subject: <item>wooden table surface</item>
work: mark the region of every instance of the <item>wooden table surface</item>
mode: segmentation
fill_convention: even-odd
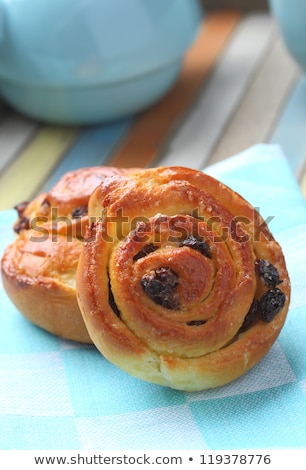
[[[76,168],[95,165],[152,167],[162,165],[180,165],[201,169],[215,162],[223,160],[257,143],[277,143],[281,146],[306,197],[306,78],[288,53],[280,36],[277,24],[267,11],[244,12],[236,10],[212,11],[206,15],[196,40],[186,55],[179,78],[173,87],[162,100],[138,115],[126,118],[116,122],[88,127],[54,126],[35,121],[19,114],[4,104],[1,105],[0,140],[0,210],[9,209],[21,201],[28,200],[55,183],[63,173]]]

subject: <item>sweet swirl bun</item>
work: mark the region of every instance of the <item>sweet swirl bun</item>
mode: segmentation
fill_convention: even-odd
[[[142,174],[126,177],[121,175],[106,179],[92,194],[89,204],[89,213],[93,221],[88,230],[77,270],[77,295],[83,318],[93,342],[107,359],[130,374],[147,381],[186,391],[198,391],[223,385],[239,377],[257,363],[268,351],[276,339],[286,319],[290,297],[290,284],[282,251],[259,214],[247,201],[228,187],[202,172],[180,167],[161,167],[145,170]]]
[[[88,224],[88,200],[93,189],[107,177],[121,173],[127,174],[132,171],[110,167],[97,166],[75,170],[67,173],[47,192],[40,194],[30,202],[24,202],[16,206],[18,217],[14,225],[14,230],[18,234],[14,241],[6,248],[1,263],[3,285],[9,297],[21,313],[34,324],[58,336],[71,340],[87,343],[92,343],[79,309],[76,297],[76,270],[83,242],[84,234]]]
[[[4,253],[1,264],[3,285],[9,297],[20,312],[29,320],[36,325],[53,334],[67,339],[91,344],[91,341],[79,310],[75,290],[75,278],[77,265],[82,246],[81,240],[73,239],[69,241],[64,235],[57,235],[56,240],[52,239],[52,234],[45,236],[44,233],[31,229],[22,230],[16,240],[7,247]]]
[[[65,173],[49,191],[40,194],[30,202],[22,202],[15,207],[18,213],[18,218],[14,225],[15,232],[20,233],[20,231],[35,227],[39,232],[39,227],[43,227],[44,229],[56,234],[61,234],[73,238],[83,239],[88,223],[88,201],[91,194],[95,188],[107,177],[122,173],[127,174],[135,170],[114,168],[116,167],[97,166],[81,168]]]

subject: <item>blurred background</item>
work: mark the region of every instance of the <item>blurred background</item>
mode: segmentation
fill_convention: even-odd
[[[302,68],[289,52],[277,20],[270,9],[271,0],[198,0],[203,8],[199,26],[186,42],[191,41],[178,75],[166,93],[151,105],[111,122],[97,122],[88,126],[78,122],[67,125],[31,117],[0,101],[0,209],[9,209],[21,200],[30,199],[42,190],[47,190],[66,172],[85,166],[102,165],[130,167],[134,166],[181,165],[201,169],[226,159],[258,143],[276,144],[281,146],[300,185],[306,196],[306,78]],[[60,55],[66,57],[59,68],[61,72],[71,57],[68,42],[58,41]],[[29,93],[19,92],[18,101],[28,96],[30,105],[35,101],[40,104],[36,83]],[[177,23],[170,14],[180,40],[171,41],[176,46],[182,40],[186,14],[177,29]],[[140,95],[141,87],[137,83],[133,94],[130,89],[127,95],[134,104]],[[138,47],[145,43],[144,36],[148,28],[142,27],[140,39],[134,41]],[[171,42],[165,41],[157,51],[158,59],[163,54]],[[106,102],[93,96],[92,105],[102,109]],[[122,103],[115,88],[114,99],[110,99],[112,110],[115,102]],[[297,10],[292,6],[305,0],[293,0],[289,3],[291,13]],[[138,60],[137,65],[142,65],[152,57],[143,53],[144,60]],[[51,2],[52,6],[72,3],[74,10],[77,2]],[[41,51],[43,45],[36,40],[32,43]],[[165,0],[165,5],[176,5],[180,3]],[[48,40],[45,45],[52,48],[55,42]],[[71,101],[66,101],[66,109],[71,110]],[[101,20],[94,23],[101,32]],[[76,53],[83,48],[76,48],[73,43],[72,51]],[[25,41],[19,41],[17,46],[23,48]],[[67,30],[61,25],[61,32],[64,36]],[[49,105],[55,106],[55,99],[50,99]],[[122,70],[122,60],[116,70]],[[47,112],[48,106],[42,106],[43,112]],[[61,97],[59,104],[64,105],[65,101]],[[297,39],[297,45],[306,43]],[[88,104],[87,97],[81,103]],[[23,15],[20,24],[25,24]],[[41,67],[42,72],[46,72],[46,67]],[[130,17],[125,15],[123,23]],[[85,105],[78,109],[83,112]],[[26,60],[21,65],[29,65]],[[139,29],[134,28],[135,36]],[[93,68],[84,68],[90,72]],[[20,0],[15,5],[24,3]],[[27,67],[31,73],[33,68]],[[141,88],[147,90],[147,85]]]

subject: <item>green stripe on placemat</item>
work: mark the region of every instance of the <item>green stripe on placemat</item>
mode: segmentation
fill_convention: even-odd
[[[42,128],[25,148],[12,163],[0,176],[0,209],[10,209],[21,201],[28,200],[32,198],[54,168],[61,158],[63,154],[72,144],[75,140],[79,132],[77,128],[55,127],[47,126]]]

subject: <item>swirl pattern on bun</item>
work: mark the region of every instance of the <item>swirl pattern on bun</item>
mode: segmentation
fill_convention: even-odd
[[[234,191],[217,180],[198,171],[180,167],[160,167],[129,176],[119,175],[105,179],[94,191],[89,202],[89,215],[92,222],[87,232],[77,271],[77,293],[80,308],[89,333],[95,345],[107,359],[130,374],[143,380],[186,391],[198,391],[223,385],[236,379],[255,365],[269,350],[277,338],[285,321],[290,301],[290,283],[282,250],[262,218],[252,205]]]

